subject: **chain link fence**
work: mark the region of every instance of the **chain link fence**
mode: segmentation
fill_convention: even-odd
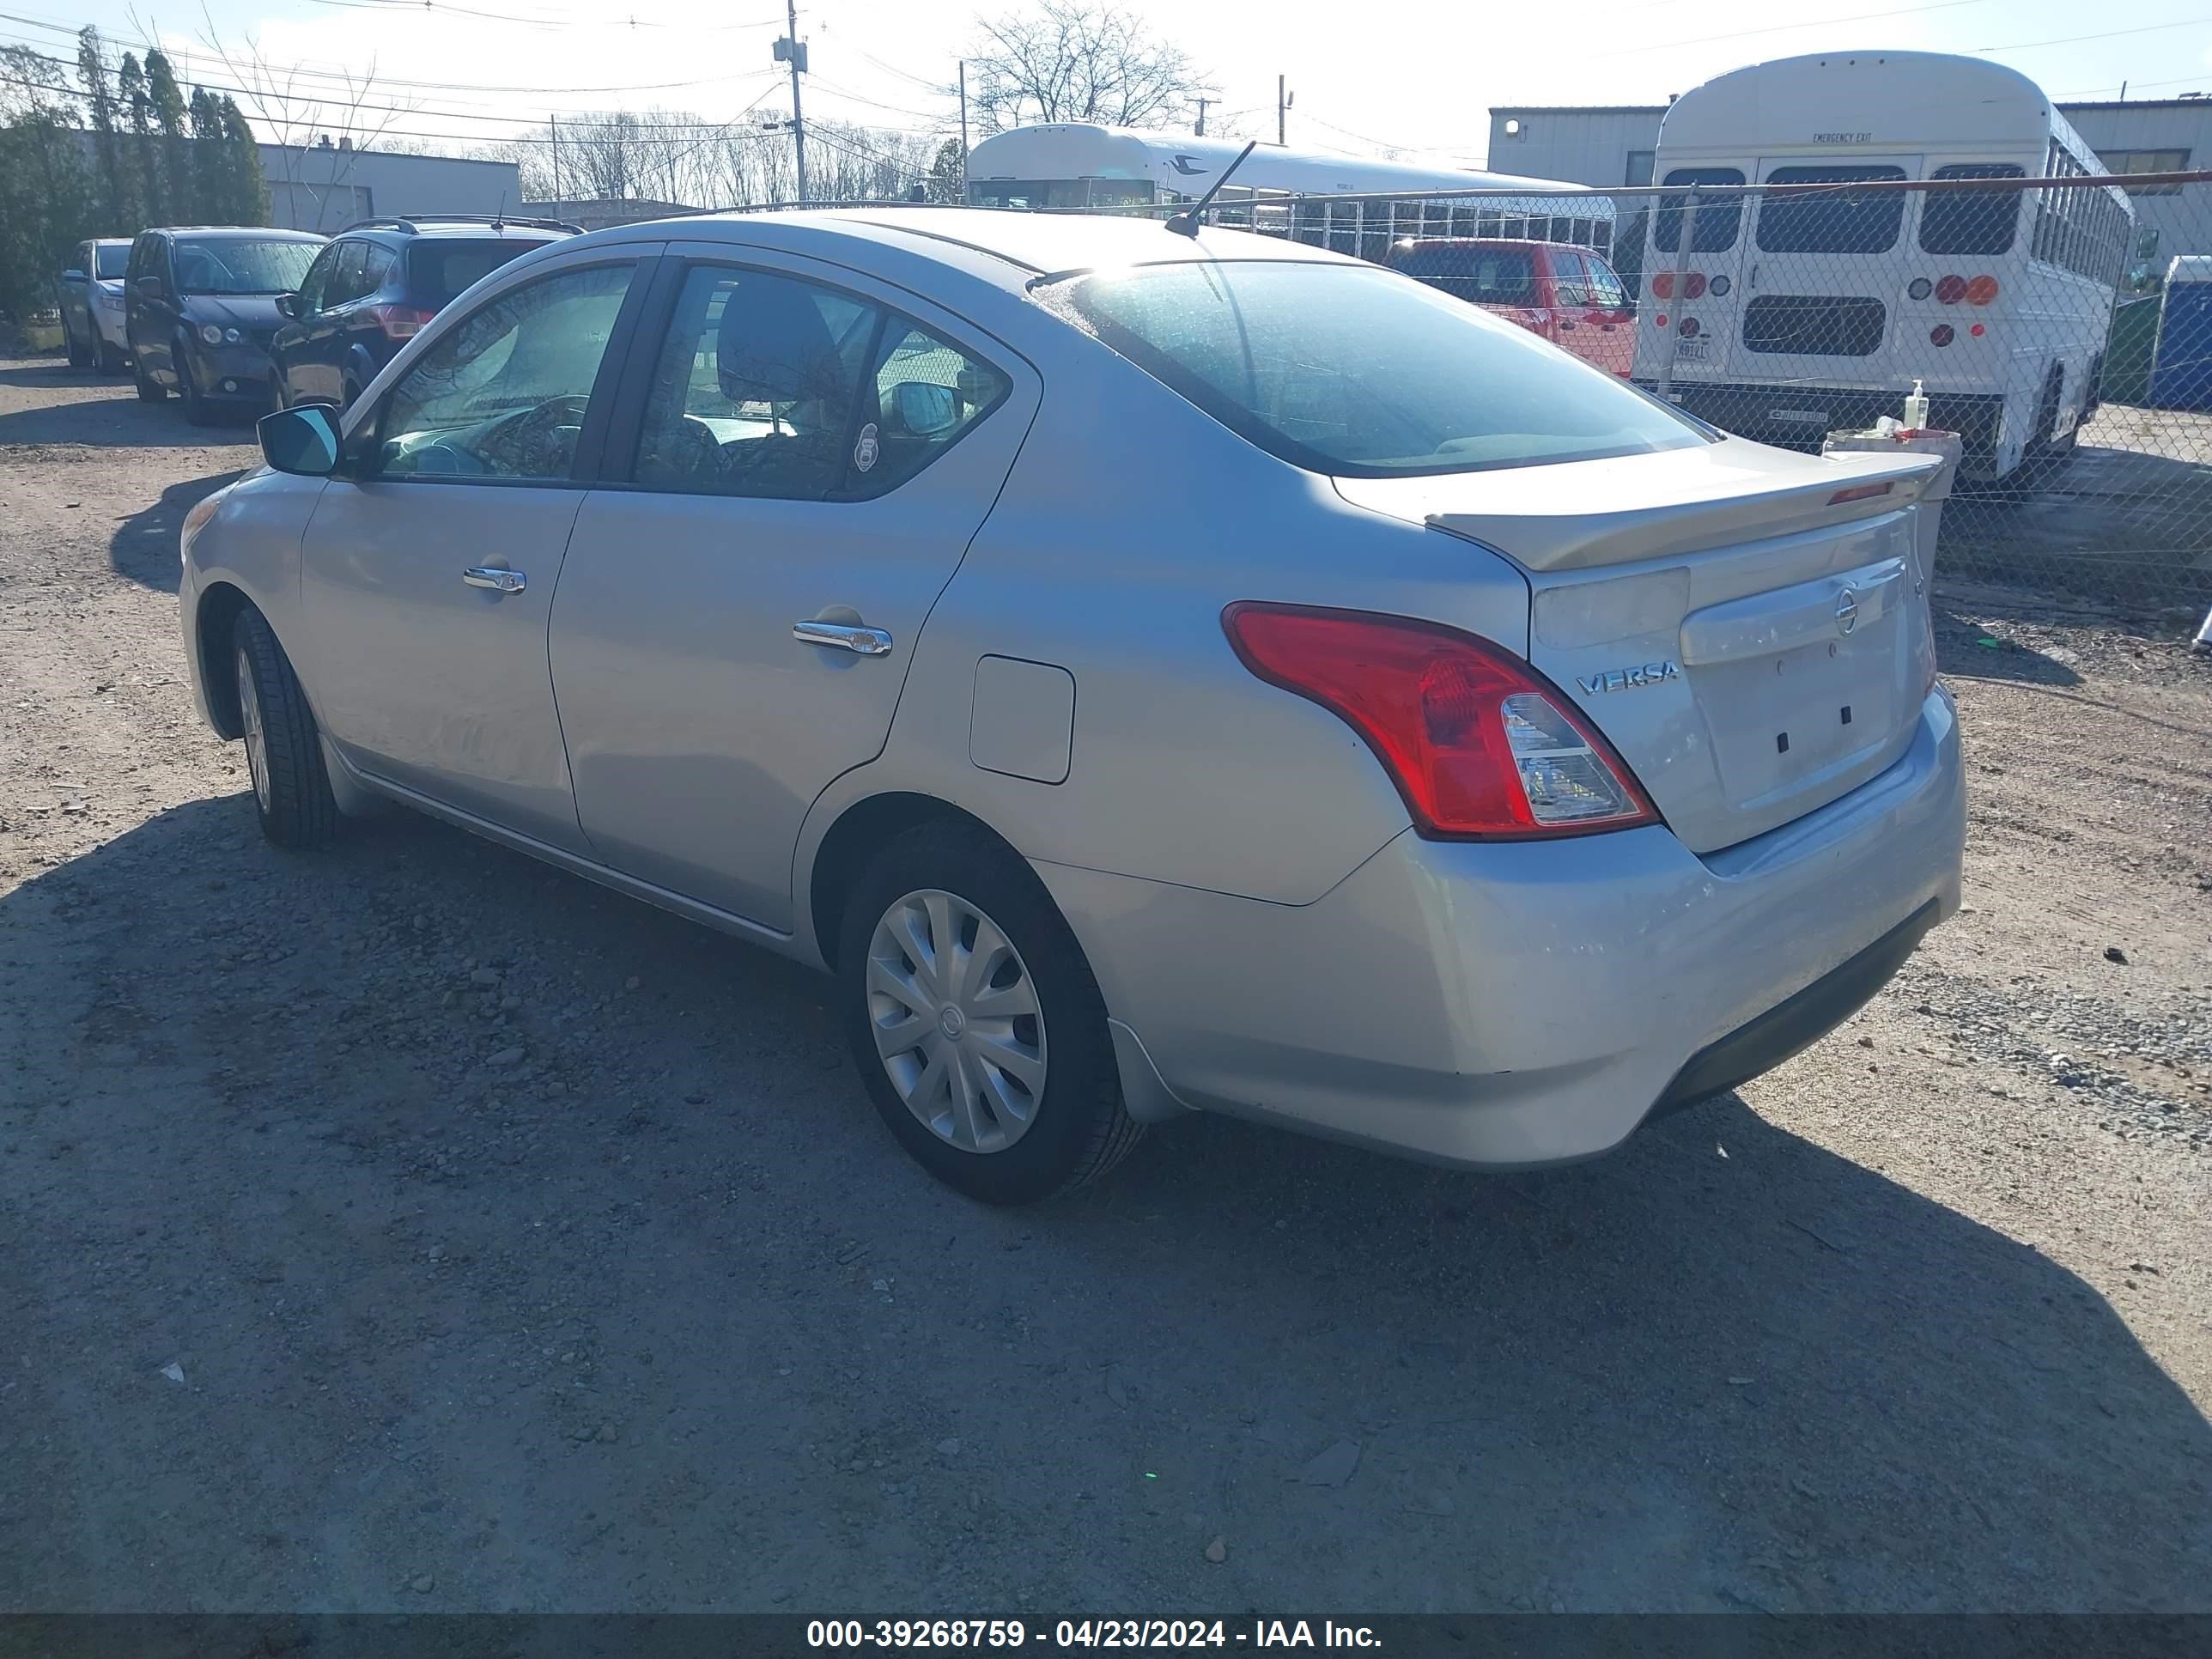
[[[2027,179],[1996,164],[1942,167],[1929,180],[1904,180],[1893,167],[1778,167],[1759,185],[1677,177],[1674,188],[1348,198],[1224,191],[1211,219],[1382,263],[1519,324],[1727,432],[1815,452],[1828,433],[1901,416],[1916,380],[1929,398],[1930,425],[1960,433],[1966,456],[1941,531],[1940,570],[2197,618],[2212,605],[2212,173]]]

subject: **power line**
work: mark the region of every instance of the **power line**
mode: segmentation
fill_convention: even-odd
[[[1644,54],[1692,46],[1726,41],[1782,32],[1787,32],[1842,22],[1861,22],[1890,17],[1911,15],[1978,3],[1987,3],[1989,0],[1936,0],[1936,3],[1905,7],[1887,11],[1854,14],[1847,17],[1819,18],[1706,36],[1663,41],[1584,55],[1598,58]]]
[[[2109,31],[2091,34],[2023,43],[2015,43],[1974,49],[1974,55],[2008,51],[2019,51],[2044,46],[2087,42],[2184,27],[2201,27],[2212,23],[2212,17],[2190,20],[2180,20],[2158,24]]]

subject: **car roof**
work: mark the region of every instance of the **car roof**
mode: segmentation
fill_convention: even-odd
[[[576,234],[575,231],[496,222],[488,218],[464,222],[428,222],[410,221],[411,230],[389,222],[358,224],[333,234],[334,237],[374,237],[407,244],[439,240],[512,240],[533,242],[561,240]]]
[[[229,225],[155,227],[154,234],[166,235],[188,235],[226,239],[251,238],[254,239],[322,242],[330,239],[319,233],[276,228]]]
[[[799,248],[829,240],[869,242],[945,258],[1010,288],[1023,289],[1036,276],[1131,264],[1215,260],[1263,260],[1364,265],[1364,261],[1279,238],[1208,226],[1190,238],[1169,229],[1158,219],[1117,215],[1041,213],[1021,210],[894,205],[883,207],[769,212],[728,212],[646,222],[594,233],[589,242],[665,240],[755,241]]]

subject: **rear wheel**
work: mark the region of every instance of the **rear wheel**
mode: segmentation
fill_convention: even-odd
[[[315,723],[297,677],[264,618],[250,607],[240,613],[233,634],[233,669],[258,820],[264,836],[275,845],[298,851],[323,846],[334,836],[338,817]]]
[[[288,407],[288,401],[285,380],[281,374],[272,374],[270,383],[270,407],[276,410],[282,410]]]
[[[1032,1202],[1103,1176],[1135,1145],[1142,1129],[1125,1111],[1103,998],[1077,941],[1033,872],[1015,854],[974,828],[942,823],[912,830],[883,848],[860,872],[847,907],[839,956],[838,998],[850,1049],[880,1115],[909,1154],[941,1181],[969,1196],[998,1206]]]

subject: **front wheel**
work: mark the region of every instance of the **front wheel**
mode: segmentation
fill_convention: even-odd
[[[270,629],[258,611],[249,608],[240,612],[234,629],[233,668],[258,816],[264,836],[275,845],[295,850],[312,849],[329,842],[337,830],[337,813],[316,725],[297,677]]]
[[[122,349],[103,337],[99,341],[97,348],[98,368],[101,374],[112,375],[121,373],[125,366],[125,357]]]
[[[884,847],[862,872],[848,900],[839,951],[838,1000],[851,1051],[880,1115],[908,1153],[933,1176],[967,1195],[996,1206],[1030,1203],[1104,1176],[1133,1147],[1142,1128],[1125,1110],[1103,998],[1078,943],[1034,872],[1018,857],[978,830],[950,822],[917,828]]]
[[[73,328],[69,325],[64,313],[63,327],[67,365],[73,368],[83,368],[89,366],[93,355],[79,340]]]
[[[158,404],[165,401],[168,394],[167,388],[153,379],[145,366],[134,356],[134,377],[136,393],[140,401],[151,404]]]
[[[185,416],[189,423],[198,428],[214,424],[216,417],[214,408],[198,387],[187,355],[181,346],[177,349],[176,362],[179,394],[184,404]]]

